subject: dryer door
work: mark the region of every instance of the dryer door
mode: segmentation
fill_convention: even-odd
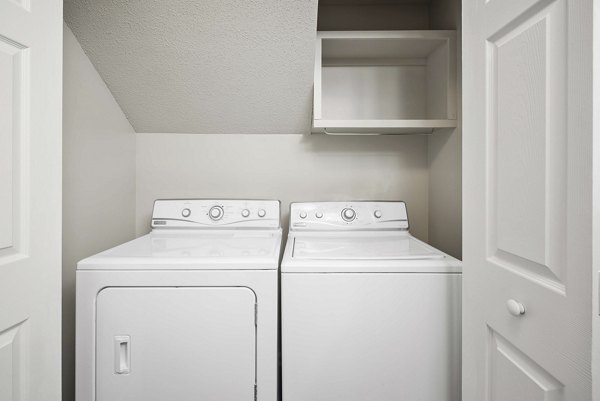
[[[254,292],[246,287],[184,287],[124,288],[103,289],[97,296],[96,401],[155,401],[174,400],[183,401],[212,400],[233,401],[254,400],[256,346],[255,306],[256,300]]]

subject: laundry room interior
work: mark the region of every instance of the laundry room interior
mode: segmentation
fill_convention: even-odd
[[[273,401],[461,401],[600,400],[600,341],[600,114],[600,56],[591,47],[600,43],[600,5],[595,0],[180,0],[176,1],[76,0],[0,0],[0,86],[0,146],[0,186],[11,188],[0,196],[0,269],[0,320],[0,401],[162,401],[166,400]]]
[[[330,0],[279,3],[275,1],[249,2],[242,6],[234,1],[171,4],[118,2],[103,3],[67,0],[64,9],[64,150],[63,373],[65,401],[74,399],[75,287],[75,266],[79,260],[148,232],[153,203],[157,199],[187,198],[280,199],[283,232],[287,233],[290,201],[405,200],[412,234],[451,255],[461,258],[461,150],[460,89],[455,92],[458,109],[455,127],[409,132],[393,135],[329,135],[311,132],[313,109],[313,84],[316,31],[403,31],[460,30],[460,5],[458,0]],[[455,88],[460,88],[460,47],[455,40],[457,66],[454,72]],[[423,102],[422,96],[410,88],[402,94],[421,98],[395,100],[400,103]],[[200,28],[197,32],[188,32],[194,25]]]

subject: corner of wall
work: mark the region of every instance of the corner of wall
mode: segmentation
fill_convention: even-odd
[[[433,0],[431,7],[431,29],[456,29],[459,39],[457,45],[457,112],[458,116],[457,127],[453,129],[438,130],[428,139],[429,195],[429,238],[432,245],[458,258],[462,258],[462,97],[461,88],[462,82],[461,53],[461,5],[459,0]]]
[[[76,262],[86,257],[134,237],[135,207],[135,143],[134,130],[96,70],[85,54],[71,30],[65,23],[63,29],[63,198],[63,401],[74,401],[75,287]]]

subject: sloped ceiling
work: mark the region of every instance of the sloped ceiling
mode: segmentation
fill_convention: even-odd
[[[65,19],[137,132],[288,134],[308,133],[311,121],[314,48],[317,20],[317,0],[65,0]]]

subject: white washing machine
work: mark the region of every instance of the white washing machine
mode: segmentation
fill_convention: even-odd
[[[290,230],[282,264],[281,294],[282,338],[282,383],[283,401],[460,401],[461,394],[461,262],[409,235],[406,208],[404,202],[321,202],[317,203],[293,203],[290,210]]]
[[[278,266],[281,245],[280,206],[279,201],[245,200],[157,200],[154,205],[151,233],[79,262],[76,275],[77,291],[76,401],[163,401],[167,400],[272,401],[277,400]]]

